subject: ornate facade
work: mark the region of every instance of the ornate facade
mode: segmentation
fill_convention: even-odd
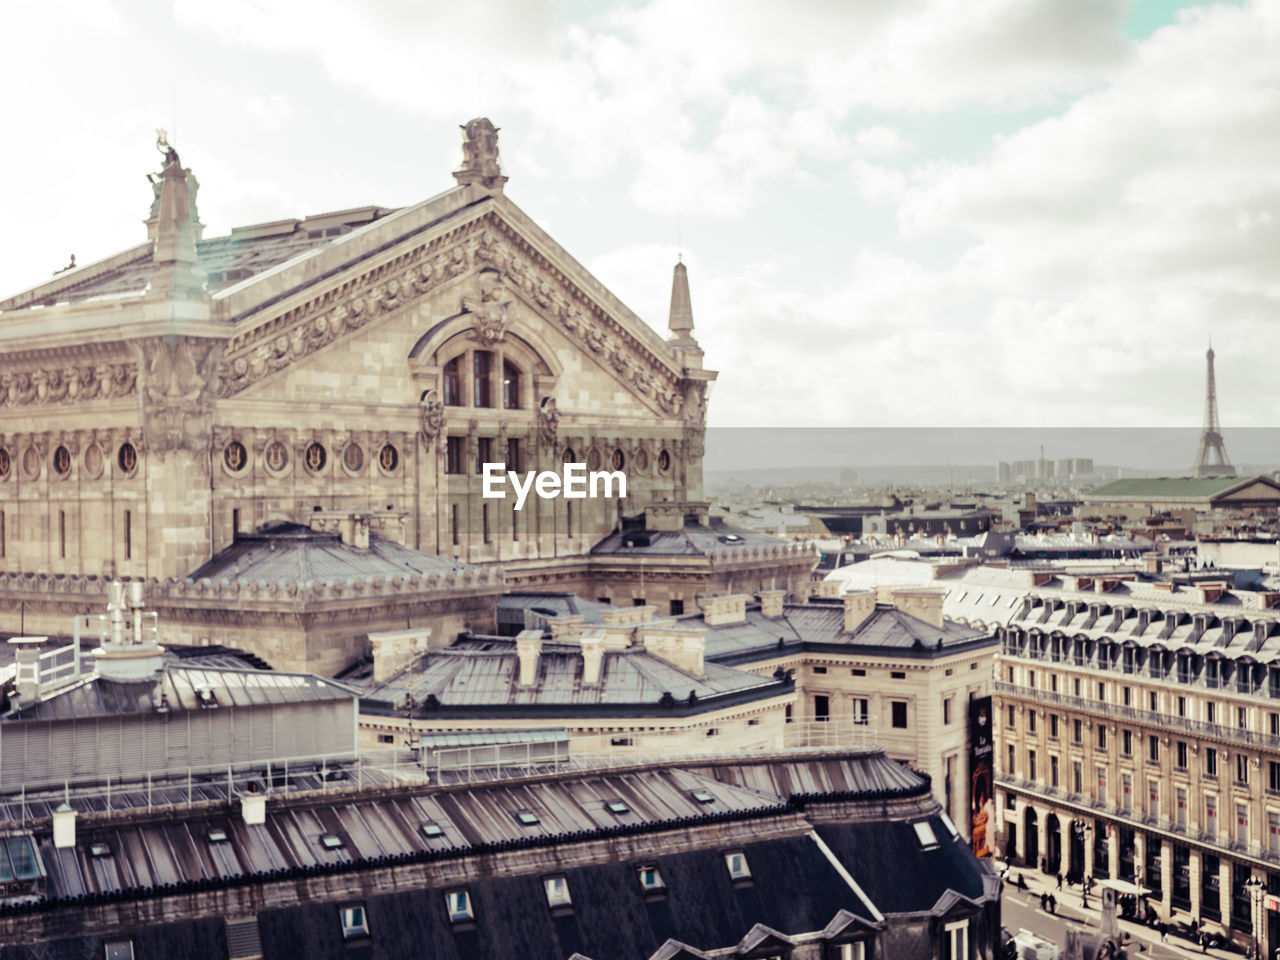
[[[707,393],[716,373],[702,369],[683,266],[677,268],[670,340],[664,340],[605,289],[505,196],[494,125],[481,118],[464,127],[464,162],[452,189],[399,211],[374,207],[234,229],[228,237],[204,239],[195,201],[197,182],[166,142],[144,244],[100,262],[72,269],[0,306],[0,574],[140,578],[179,583],[243,534],[288,521],[307,525],[313,512],[397,515],[407,547],[465,563],[515,562],[528,572],[585,554],[620,521],[654,501],[699,501]],[[531,499],[517,512],[513,500],[483,499],[479,464],[502,461],[517,471],[556,469],[567,460],[627,474],[624,499]],[[20,630],[24,609],[0,597],[2,625]]]

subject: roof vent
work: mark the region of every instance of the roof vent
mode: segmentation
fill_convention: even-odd
[[[145,611],[143,583],[137,580],[129,582],[127,599],[125,584],[118,580],[110,582],[108,594],[108,618],[110,626],[110,638],[93,651],[99,675],[105,679],[121,682],[141,681],[151,678],[161,669],[164,650],[158,643],[158,615],[153,611]],[[131,614],[127,622],[126,611]]]

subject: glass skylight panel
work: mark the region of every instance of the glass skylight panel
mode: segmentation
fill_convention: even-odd
[[[740,851],[725,853],[725,862],[731,879],[736,880],[741,880],[750,879],[751,875],[744,853]]]
[[[693,799],[702,804],[710,804],[716,802],[716,797],[708,792],[699,790],[700,791],[693,791],[691,795]]]
[[[653,865],[648,865],[638,868],[638,876],[640,884],[643,890],[648,891],[654,891],[663,889],[665,885],[657,867]]]
[[[572,904],[566,877],[562,876],[555,876],[544,879],[544,886],[549,907],[557,907],[568,906]]]
[[[926,849],[938,846],[938,841],[934,832],[930,824],[926,821],[919,821],[912,824],[922,848]]]
[[[340,913],[343,935],[347,939],[369,935],[369,931],[366,913],[363,905],[354,905],[341,908]]]
[[[950,817],[944,812],[940,812],[939,816],[952,838],[959,837],[958,830]]]
[[[420,829],[424,837],[429,838],[437,838],[442,836],[444,831],[439,825],[433,822],[425,822],[421,824]]]
[[[529,811],[519,811],[516,816],[519,821],[522,825],[529,826],[538,825],[540,821],[536,814]]]
[[[213,844],[228,842],[228,835],[226,831],[220,828],[213,828],[208,831],[207,837],[208,841]]]
[[[330,850],[342,848],[344,845],[342,838],[335,834],[325,834],[320,837],[320,841],[323,847]]]
[[[455,923],[474,919],[473,912],[468,891],[464,890],[456,890],[445,893],[446,907],[450,921]]]
[[[612,801],[607,804],[608,811],[616,815],[620,815],[630,812],[629,806],[625,803],[621,801]]]
[[[91,856],[97,858],[111,856],[111,850],[110,845],[104,842],[95,842],[90,845],[89,850]]]

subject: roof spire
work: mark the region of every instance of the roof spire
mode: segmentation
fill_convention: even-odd
[[[673,335],[672,339],[683,343],[692,341],[693,319],[687,269],[679,255],[674,271],[669,317],[669,328]]]

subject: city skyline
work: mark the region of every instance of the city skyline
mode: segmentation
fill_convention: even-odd
[[[1188,4],[988,0],[980,11],[927,3],[863,6],[686,10],[664,0],[614,7],[582,3],[411,10],[398,5],[308,8],[153,3],[138,11],[97,0],[70,17],[29,4],[6,14],[16,33],[33,39],[1,68],[9,88],[32,91],[10,109],[30,148],[6,155],[6,212],[24,228],[8,241],[0,281],[5,296],[44,281],[74,253],[81,265],[138,244],[151,192],[142,175],[158,170],[154,130],[163,126],[201,180],[200,211],[210,237],[240,225],[369,204],[404,206],[444,190],[459,160],[457,124],[481,114],[500,126],[509,195],[654,328],[665,330],[671,266],[680,252],[690,267],[696,332],[720,378],[710,404],[711,426],[1130,425],[1195,427],[1201,420],[1204,345],[1214,336],[1224,430],[1268,424],[1280,410],[1280,398],[1254,386],[1267,381],[1266,323],[1275,315],[1275,98],[1280,22],[1270,4]]]

